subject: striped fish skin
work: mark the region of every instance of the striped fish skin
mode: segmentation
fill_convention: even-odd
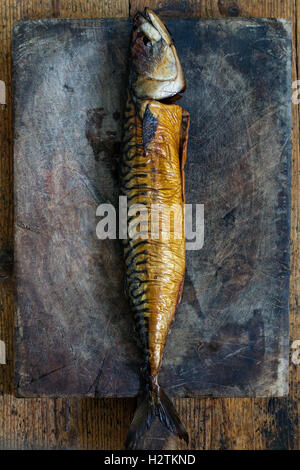
[[[146,365],[150,367],[150,373],[153,377],[159,373],[165,341],[173,319],[184,281],[185,263],[185,251],[183,205],[184,201],[181,168],[179,154],[182,117],[182,108],[176,105],[168,105],[155,101],[148,101],[143,122],[137,115],[134,104],[129,96],[125,115],[126,119],[121,170],[121,186],[122,194],[127,196],[129,212],[133,204],[142,204],[147,210],[149,216],[146,227],[140,227],[147,239],[127,239],[125,247],[126,279],[127,291],[131,304],[137,329],[143,348]],[[180,239],[174,236],[174,220],[171,220],[169,240],[163,239],[164,233],[159,234],[159,239],[153,239],[151,235],[151,208],[152,204],[163,204],[168,208],[173,208],[181,226],[179,231]],[[155,122],[155,127],[151,129],[152,135],[148,142],[144,132],[150,121]]]
[[[167,336],[178,304],[181,298],[184,280],[185,266],[184,205],[184,165],[186,161],[189,120],[188,113],[176,104],[172,104],[170,98],[174,97],[178,100],[179,93],[185,89],[185,81],[175,47],[164,24],[152,10],[147,9],[142,13],[135,15],[132,35],[131,50],[131,60],[129,88],[125,112],[122,154],[120,165],[120,192],[127,197],[128,211],[128,238],[124,242],[124,254],[126,269],[125,284],[133,315],[136,328],[143,351],[144,361],[141,371],[141,392],[138,407],[128,434],[126,444],[127,448],[134,448],[139,438],[150,425],[156,415],[173,433],[188,442],[188,435],[171,402],[159,384],[158,377]],[[158,215],[154,208],[162,210],[161,221],[157,233],[153,235],[153,225]],[[137,220],[134,208],[139,209]]]

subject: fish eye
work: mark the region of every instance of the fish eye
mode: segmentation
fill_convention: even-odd
[[[146,36],[143,37],[143,42],[146,47],[150,42],[151,42],[149,38]]]

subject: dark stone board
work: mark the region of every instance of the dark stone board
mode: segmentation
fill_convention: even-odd
[[[139,385],[137,373],[141,357],[134,335],[130,309],[124,294],[122,249],[119,240],[98,240],[96,236],[96,208],[100,203],[111,202],[117,206],[119,194],[117,172],[127,80],[127,62],[131,21],[115,19],[80,20],[21,21],[15,25],[13,38],[15,211],[15,375],[17,396],[135,396]],[[174,38],[187,80],[187,89],[180,103],[192,114],[186,177],[186,203],[204,204],[205,222],[205,240],[202,250],[187,252],[187,270],[183,296],[165,351],[160,380],[172,396],[282,396],[288,393],[288,330],[291,120],[291,26],[287,20],[265,19],[202,19],[167,19],[167,24]]]

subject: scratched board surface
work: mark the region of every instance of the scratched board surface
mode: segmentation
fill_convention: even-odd
[[[15,382],[17,396],[134,396],[139,389],[138,372],[141,356],[135,340],[131,312],[123,290],[124,271],[121,245],[118,240],[98,240],[96,236],[96,208],[101,203],[113,203],[117,208],[119,192],[117,172],[127,80],[127,60],[131,20],[63,20],[21,21],[15,25],[13,42],[15,210]],[[180,103],[192,115],[186,176],[186,203],[204,204],[205,236],[203,249],[187,251],[187,269],[183,296],[166,346],[160,380],[172,396],[282,396],[288,392],[288,325],[291,117],[291,29],[288,20],[242,19],[224,19],[210,20],[169,18],[166,23],[174,38],[187,80],[187,89]]]

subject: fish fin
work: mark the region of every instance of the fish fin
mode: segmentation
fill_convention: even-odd
[[[189,442],[189,437],[187,432],[179,417],[179,416],[173,404],[169,398],[161,387],[159,387],[159,400],[156,406],[156,410],[160,420],[170,431],[181,439],[182,439],[186,442],[187,446]]]
[[[135,449],[138,439],[144,434],[146,430],[150,428],[152,422],[157,415],[161,422],[161,423],[167,427],[169,431],[170,431],[188,444],[189,440],[188,434],[178,415],[174,406],[162,388],[157,384],[150,394],[149,390],[143,394],[138,405],[126,439],[126,449]]]

